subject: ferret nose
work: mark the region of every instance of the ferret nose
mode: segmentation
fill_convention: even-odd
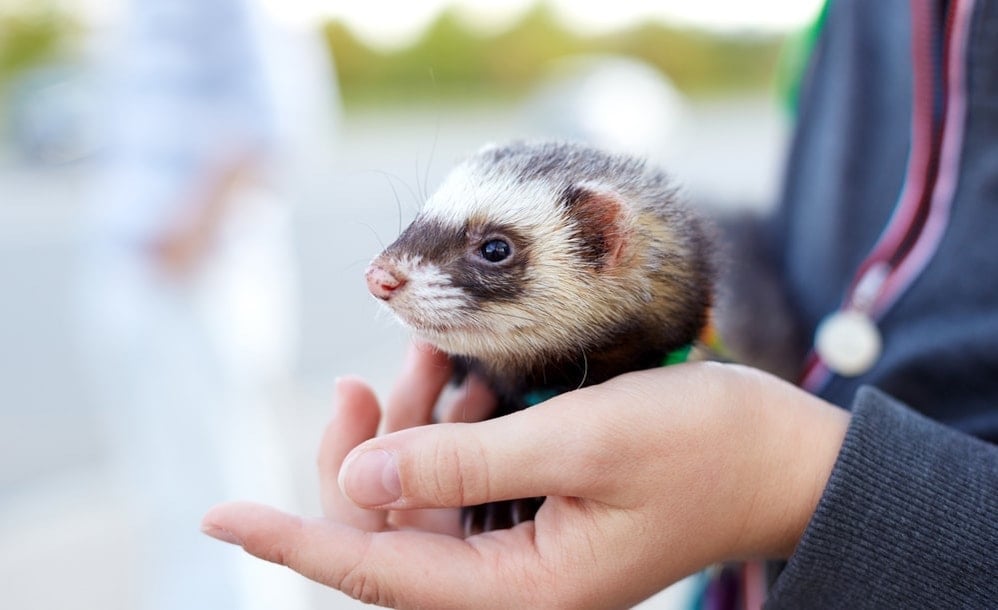
[[[391,266],[383,263],[372,263],[366,271],[365,275],[369,291],[377,298],[383,300],[389,300],[396,291],[406,284],[406,278],[398,270]]]

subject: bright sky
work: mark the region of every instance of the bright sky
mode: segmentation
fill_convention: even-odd
[[[547,0],[569,24],[585,32],[597,32],[617,28],[648,17],[723,30],[740,30],[780,31],[799,27],[814,17],[825,0]],[[342,18],[369,42],[390,47],[404,44],[410,41],[448,5],[457,5],[470,22],[486,29],[501,29],[533,4],[532,0],[261,0],[276,17],[298,22],[329,16]]]

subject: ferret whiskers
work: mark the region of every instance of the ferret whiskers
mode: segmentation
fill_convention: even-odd
[[[395,181],[397,181],[405,187],[410,197],[416,204],[411,207],[414,214],[418,213],[421,206],[420,203],[423,199],[419,197],[418,193],[403,179],[399,176],[383,170],[374,169],[369,170],[380,175],[386,178],[393,192],[399,211],[400,224],[399,233],[401,232],[402,203],[395,186]]]
[[[588,377],[589,367],[588,358],[585,349],[581,349],[583,361],[583,373],[582,378],[579,384],[575,389],[577,390],[582,388],[585,384]]]
[[[356,220],[351,220],[352,223],[363,227],[369,231],[374,237],[379,244],[382,249],[385,249],[385,244],[376,230],[373,226],[367,223]]]

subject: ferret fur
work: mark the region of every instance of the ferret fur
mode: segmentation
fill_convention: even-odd
[[[712,267],[709,241],[701,220],[682,205],[665,173],[639,159],[610,154],[588,146],[563,142],[519,143],[484,148],[455,168],[401,236],[372,262],[372,269],[388,270],[405,284],[383,301],[419,337],[455,357],[464,367],[482,374],[497,392],[504,411],[520,409],[523,393],[542,387],[561,391],[601,382],[626,371],[657,366],[665,354],[694,341],[705,325],[712,300]],[[489,263],[479,254],[483,244],[492,239],[504,239],[512,248],[512,256],[500,263]]]
[[[664,355],[695,341],[707,322],[713,298],[712,246],[704,223],[683,205],[665,173],[640,159],[608,153],[586,145],[563,142],[517,142],[482,149],[454,169],[405,231],[372,262],[366,273],[370,289],[414,334],[452,356],[459,377],[471,372],[484,378],[498,397],[497,416],[528,407],[527,394],[538,391],[548,395],[602,382],[624,372],[660,366]],[[469,532],[504,527],[532,517],[540,499],[472,508]],[[512,251],[507,259],[490,263],[482,254],[484,244],[497,239],[506,242]]]

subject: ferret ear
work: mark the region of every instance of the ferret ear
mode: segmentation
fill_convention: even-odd
[[[608,187],[587,183],[570,186],[563,193],[562,203],[575,230],[576,236],[582,245],[581,250],[584,259],[599,270],[615,267],[620,261],[627,244],[629,231],[629,210],[620,195]]]

